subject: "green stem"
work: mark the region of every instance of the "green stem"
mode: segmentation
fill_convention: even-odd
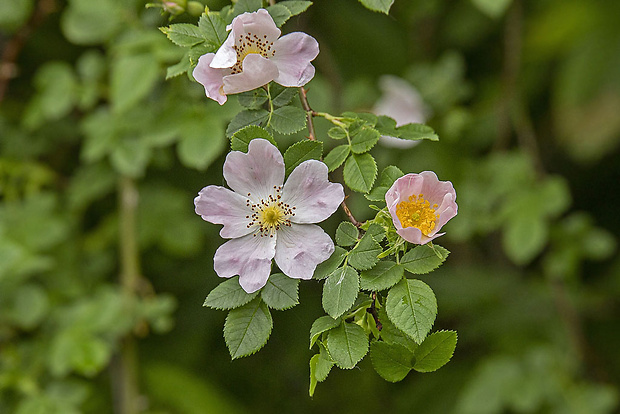
[[[120,281],[124,299],[129,307],[133,306],[141,277],[138,245],[136,220],[138,203],[138,191],[133,179],[126,177],[121,177],[119,181],[119,216]],[[139,399],[137,372],[138,359],[135,339],[131,332],[121,340],[119,353],[115,358],[112,368],[113,391],[115,404],[115,413],[120,414],[137,414],[140,410],[138,405]]]

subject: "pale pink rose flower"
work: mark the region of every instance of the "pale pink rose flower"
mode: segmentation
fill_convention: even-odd
[[[382,75],[379,80],[379,86],[382,92],[382,96],[378,100],[373,108],[372,112],[378,115],[385,115],[395,119],[397,127],[403,125],[411,123],[423,123],[427,120],[431,113],[430,109],[426,106],[418,92],[410,83],[401,78],[391,75]],[[387,147],[391,147],[405,149],[416,145],[420,142],[383,135],[380,140],[380,143]]]
[[[202,189],[194,200],[195,210],[203,219],[212,223],[225,225],[220,232],[221,237],[231,239],[218,248],[214,257],[214,269],[219,276],[227,278],[238,274],[240,284],[246,292],[253,293],[265,285],[271,272],[272,258],[283,273],[292,278],[311,279],[316,266],[330,257],[334,250],[333,240],[316,223],[323,221],[333,214],[345,198],[342,184],[328,182],[328,167],[320,161],[310,160],[303,162],[293,170],[284,185],[285,167],[282,155],[276,147],[265,139],[255,139],[250,142],[248,152],[233,151],[228,154],[224,166],[224,177],[231,190],[220,186],[208,186]]]
[[[253,90],[272,81],[286,87],[300,87],[309,82],[315,74],[315,67],[310,63],[319,53],[319,44],[313,37],[301,32],[295,32],[279,37],[281,33],[268,12],[264,8],[252,13],[244,13],[234,18],[232,22],[226,29],[231,31],[226,40],[216,53],[209,53],[201,56],[193,72],[194,78],[203,85],[207,96],[222,105],[227,101],[227,95]]]
[[[431,171],[425,171],[419,174],[410,173],[396,180],[386,193],[385,197],[387,205],[397,232],[402,238],[411,243],[418,244],[424,244],[446,233],[439,233],[443,225],[457,214],[456,193],[451,182],[447,181],[439,181],[435,173]]]

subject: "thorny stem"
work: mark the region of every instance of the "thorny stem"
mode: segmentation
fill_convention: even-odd
[[[56,4],[55,0],[40,0],[37,4],[36,9],[26,24],[6,43],[0,59],[0,102],[2,102],[6,93],[11,78],[15,77],[16,71],[16,62],[20,52],[33,30],[45,20],[46,16],[52,13],[56,9]]]
[[[303,109],[306,111],[307,123],[309,135],[308,138],[313,141],[316,141],[315,128],[314,130],[313,118],[314,112],[309,105],[307,98],[307,92],[303,86],[298,89],[300,89],[300,98]]]
[[[332,120],[329,118],[336,118],[326,113],[320,113],[313,111],[309,104],[307,97],[307,92],[303,86],[300,89],[300,98],[303,109],[306,111],[307,119],[308,130],[309,134],[308,139],[315,141],[316,139],[315,131],[313,123],[313,116],[321,116],[327,119]],[[358,228],[361,227],[361,223],[357,221],[351,212],[346,203],[346,198],[342,201],[341,205],[344,211],[351,222],[353,224]]]

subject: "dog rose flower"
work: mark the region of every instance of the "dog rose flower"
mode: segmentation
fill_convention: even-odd
[[[255,139],[250,142],[248,152],[231,151],[224,162],[224,177],[231,190],[220,186],[208,186],[202,189],[194,201],[196,213],[208,222],[225,225],[220,232],[221,237],[231,239],[218,248],[214,257],[214,269],[219,276],[227,278],[238,274],[240,284],[246,292],[253,293],[265,285],[271,272],[272,258],[283,273],[292,278],[310,279],[317,265],[330,257],[334,250],[333,240],[316,224],[324,220],[334,213],[344,198],[342,184],[328,182],[328,168],[324,163],[314,160],[305,161],[295,168],[284,185],[285,168],[283,158],[278,149],[265,139]]]
[[[447,181],[439,181],[435,173],[431,171],[425,171],[419,174],[408,174],[396,180],[386,193],[385,197],[387,205],[397,232],[401,237],[409,242],[417,244],[424,244],[446,233],[439,233],[443,225],[457,214],[456,193],[451,182]]]
[[[300,87],[309,82],[315,74],[315,69],[310,62],[319,54],[318,42],[312,37],[304,33],[296,32],[279,37],[281,33],[268,12],[264,8],[252,13],[244,13],[234,18],[232,22],[227,28],[231,33],[216,53],[209,53],[201,56],[193,72],[194,78],[203,85],[207,96],[222,105],[227,101],[227,95],[253,90],[272,81],[286,87]]]

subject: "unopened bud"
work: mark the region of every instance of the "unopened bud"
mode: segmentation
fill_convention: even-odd
[[[199,16],[204,13],[208,10],[203,4],[197,1],[189,1],[187,5],[187,11],[190,15],[195,16]]]

